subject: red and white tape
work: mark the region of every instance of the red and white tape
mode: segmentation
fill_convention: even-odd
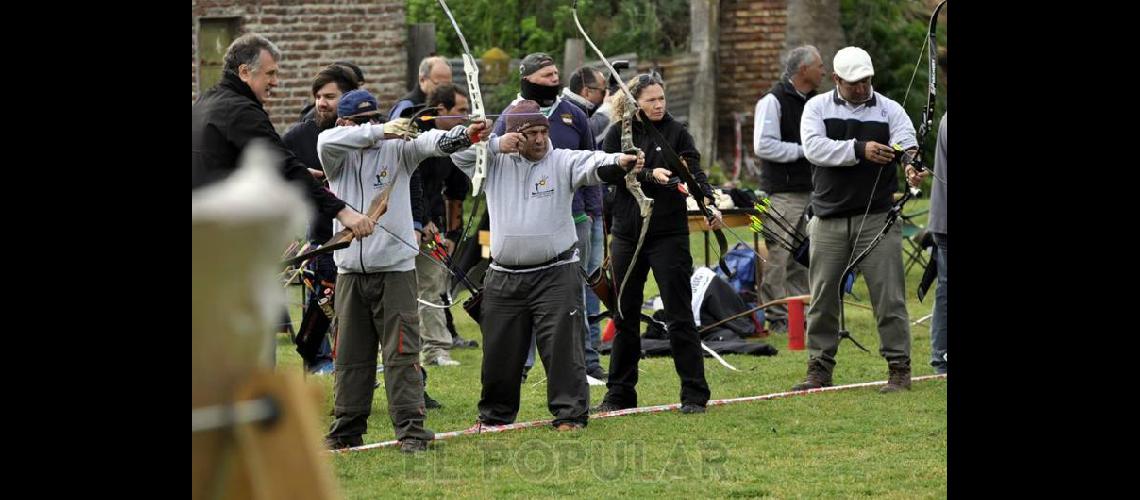
[[[885,385],[888,381],[876,381],[804,390],[775,393],[765,395],[715,400],[708,401],[707,406],[725,405],[737,403],[768,400],[826,392],[872,387]],[[520,429],[543,426],[551,424],[551,419],[523,422],[494,426],[486,426],[479,424],[463,430],[435,434],[435,440],[448,439],[463,435],[496,433]],[[633,408],[589,415],[591,420],[637,414],[654,413],[677,410],[681,407],[681,403]],[[362,446],[331,451],[335,453],[355,452],[395,446],[400,443],[396,440],[391,440]],[[937,379],[944,379],[948,375],[940,374],[916,377],[912,377],[912,382],[918,382]]]

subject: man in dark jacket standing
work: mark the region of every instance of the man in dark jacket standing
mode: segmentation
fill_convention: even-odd
[[[756,105],[753,139],[755,153],[762,161],[759,179],[760,188],[766,192],[771,202],[771,208],[789,222],[799,235],[805,234],[806,220],[804,216],[809,205],[812,188],[812,166],[805,157],[799,133],[802,113],[806,101],[815,96],[825,72],[819,50],[808,44],[791,50],[787,57],[784,75]],[[809,290],[807,268],[792,258],[790,252],[772,240],[766,241],[769,254],[759,293],[759,302],[764,303],[790,296],[807,294]],[[787,331],[786,306],[780,304],[767,309],[766,314],[770,331]],[[788,234],[780,224],[765,222],[767,227],[788,241],[800,239]]]
[[[589,276],[602,264],[604,239],[603,217],[603,200],[605,188],[599,185],[579,187],[574,196],[572,207],[582,267]],[[596,112],[606,94],[605,80],[601,72],[589,66],[582,66],[570,75],[568,88],[564,88],[561,95],[565,100],[579,107],[589,118],[591,133],[596,136],[605,129],[605,125],[595,126]],[[589,381],[597,385],[605,381],[608,376],[602,368],[598,351],[601,335],[599,322],[588,323],[588,334],[585,338],[587,374],[599,382]],[[584,286],[587,318],[600,314],[600,301],[589,286]],[[608,124],[609,117],[603,117]]]
[[[327,334],[330,329],[335,298],[336,267],[331,254],[323,254],[310,259],[307,268],[312,271],[312,287],[307,287],[306,304],[295,343],[308,371],[320,374],[332,373],[333,365],[332,351]],[[337,118],[337,105],[342,94],[358,88],[358,81],[350,68],[337,64],[324,67],[313,80],[311,91],[316,103],[313,115],[291,126],[283,136],[283,143],[307,166],[315,178],[324,179],[324,173],[317,154],[317,142],[319,133],[334,126]],[[318,214],[310,223],[308,238],[311,245],[318,246],[333,237],[333,225],[331,217]]]
[[[374,222],[338,199],[314,178],[303,163],[285,146],[271,123],[263,105],[269,98],[278,80],[278,60],[281,55],[279,49],[263,36],[251,33],[241,36],[230,45],[225,55],[222,79],[216,86],[204,93],[192,108],[192,190],[222,180],[236,170],[238,158],[248,143],[257,138],[263,139],[272,150],[283,159],[283,173],[288,180],[301,183],[321,214],[335,217],[359,239],[369,235],[374,231]]]

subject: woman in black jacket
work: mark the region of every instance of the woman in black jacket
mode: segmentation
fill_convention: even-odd
[[[676,370],[681,380],[682,413],[702,413],[711,394],[704,375],[703,355],[691,308],[690,276],[692,272],[685,187],[668,164],[659,146],[643,127],[653,126],[688,167],[704,192],[692,194],[711,200],[713,193],[700,166],[700,155],[685,127],[666,112],[664,82],[654,75],[643,74],[631,80],[628,87],[649,120],[648,126],[634,118],[632,132],[634,145],[645,153],[645,168],[637,174],[645,196],[654,200],[649,226],[642,247],[632,263],[642,223],[638,204],[621,176],[602,179],[616,186],[613,210],[613,239],[611,249],[615,285],[625,281],[626,290],[620,294],[619,308],[624,315],[613,314],[617,332],[614,339],[606,397],[594,412],[612,411],[637,406],[638,363],[640,358],[640,314],[644,286],[651,268],[660,289],[666,315],[671,348]],[[603,148],[606,152],[622,151],[622,127],[616,122],[605,136]],[[623,92],[614,96],[613,120],[619,122],[629,101]],[[626,281],[627,270],[632,273]]]

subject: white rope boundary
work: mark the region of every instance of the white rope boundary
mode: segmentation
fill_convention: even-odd
[[[770,400],[795,396],[879,386],[887,384],[886,380],[827,387],[797,391],[790,391],[754,396],[714,400],[709,401],[706,406],[714,406],[756,401]],[[548,419],[494,426],[485,426],[478,424],[467,429],[435,434],[435,440],[448,439],[463,435],[496,433],[520,429],[549,425],[553,420]],[[681,403],[671,404],[632,408],[589,415],[591,420],[647,413],[655,413],[680,409]],[[329,450],[333,453],[355,452],[395,446],[400,443],[396,440],[392,440],[339,450]],[[947,374],[937,374],[916,377],[912,377],[912,382],[918,382],[946,378]]]

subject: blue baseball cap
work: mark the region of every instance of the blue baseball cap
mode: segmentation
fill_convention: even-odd
[[[361,114],[379,111],[379,104],[377,99],[365,89],[356,89],[342,95],[339,100],[337,107],[337,116],[343,118]]]

